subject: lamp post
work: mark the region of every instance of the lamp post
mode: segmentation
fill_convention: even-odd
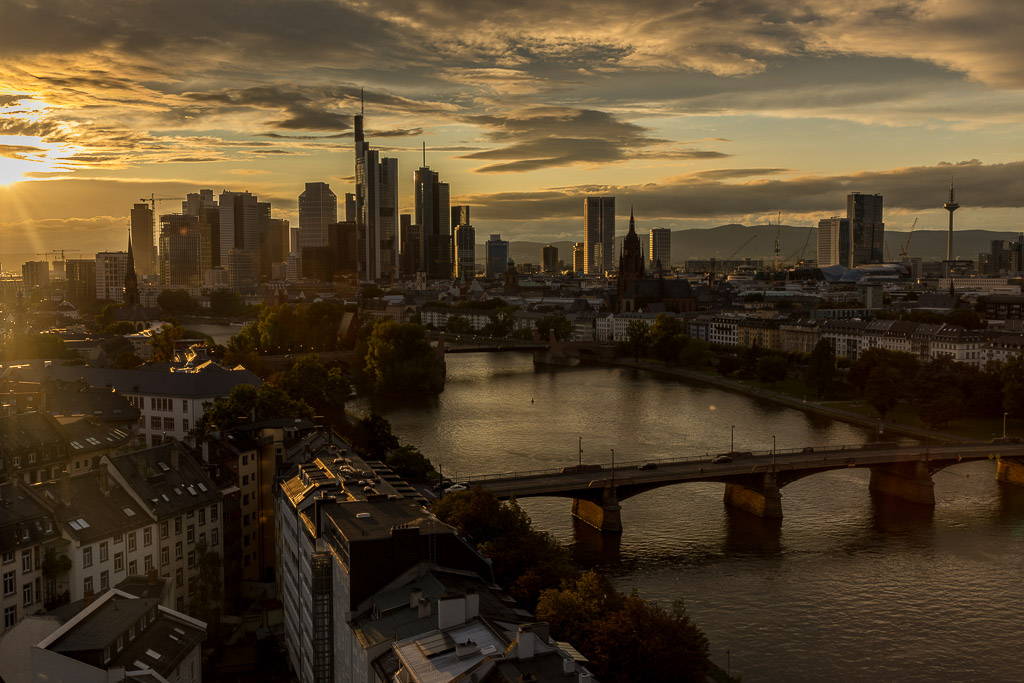
[[[775,470],[775,465],[776,443],[776,436],[772,435],[773,442],[772,453],[772,467],[773,473]]]
[[[579,444],[578,459],[578,463],[581,468],[582,464],[582,436],[579,436]]]
[[[1007,435],[1006,433],[1006,429],[1007,419],[1008,412],[1004,412],[1003,419],[1003,424],[1002,437],[1005,439]]]
[[[731,428],[731,441],[730,452],[733,453],[735,452],[734,442],[735,426],[736,425],[732,425]]]
[[[613,489],[614,487],[615,466],[614,459],[614,450],[612,447],[611,452],[611,482]]]

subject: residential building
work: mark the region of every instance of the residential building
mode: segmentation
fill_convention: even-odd
[[[96,254],[95,263],[96,299],[118,303],[124,303],[124,290],[125,278],[128,268],[128,253],[124,252],[100,252]]]
[[[44,412],[29,412],[0,416],[0,479],[21,478],[27,485],[50,479],[66,468],[69,460],[69,447],[66,435],[55,418]]]
[[[584,271],[588,275],[601,275],[612,270],[614,265],[615,231],[615,197],[584,197],[584,233],[585,255]]]
[[[666,271],[671,270],[671,230],[667,228],[656,228],[651,229],[649,236],[649,261],[650,267],[653,271],[656,265],[660,262],[661,268]]]
[[[736,328],[737,338],[737,345],[745,347],[757,347],[767,350],[781,350],[780,321],[773,319],[748,317],[739,321]]]
[[[485,276],[492,279],[502,277],[506,273],[510,256],[510,246],[508,241],[502,240],[500,234],[491,234],[485,245]]]
[[[855,267],[861,264],[884,263],[884,241],[883,198],[881,194],[871,194],[852,193],[847,196],[847,218],[850,230],[852,257],[850,267]]]
[[[24,288],[29,289],[48,286],[50,278],[50,266],[49,261],[27,261],[22,266],[22,279]]]
[[[68,259],[65,263],[66,280],[65,298],[75,304],[80,304],[95,300],[97,295],[96,278],[97,261],[93,259]]]
[[[151,207],[145,203],[135,203],[130,212],[130,228],[131,240],[134,246],[136,267],[139,276],[145,279],[157,274],[156,247],[154,240],[155,230],[154,213]]]
[[[50,509],[17,477],[5,482],[0,482],[0,576],[2,583],[0,594],[0,610],[4,618],[0,625],[0,634],[4,635],[26,616],[40,610],[47,599],[45,578],[42,569],[47,547],[61,539]]]

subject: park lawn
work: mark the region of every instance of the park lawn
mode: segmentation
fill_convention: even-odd
[[[951,422],[945,427],[941,427],[937,430],[959,437],[987,441],[1002,435],[1002,420],[969,416]],[[886,423],[896,423],[914,428],[933,429],[918,417],[919,407],[901,401],[887,418]],[[828,406],[838,408],[870,417],[877,418],[877,412],[865,401],[846,401],[844,402],[828,402]],[[1008,421],[1007,426],[1007,436],[1024,435],[1024,425],[1017,421]]]

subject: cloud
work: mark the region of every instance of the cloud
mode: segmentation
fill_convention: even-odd
[[[45,149],[36,146],[26,145],[18,145],[0,144],[0,157],[4,157],[21,160],[36,161],[41,155],[45,154]]]

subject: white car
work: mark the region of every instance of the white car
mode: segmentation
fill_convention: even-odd
[[[468,487],[462,484],[455,484],[445,489],[445,493],[450,493],[462,491],[467,491]]]

